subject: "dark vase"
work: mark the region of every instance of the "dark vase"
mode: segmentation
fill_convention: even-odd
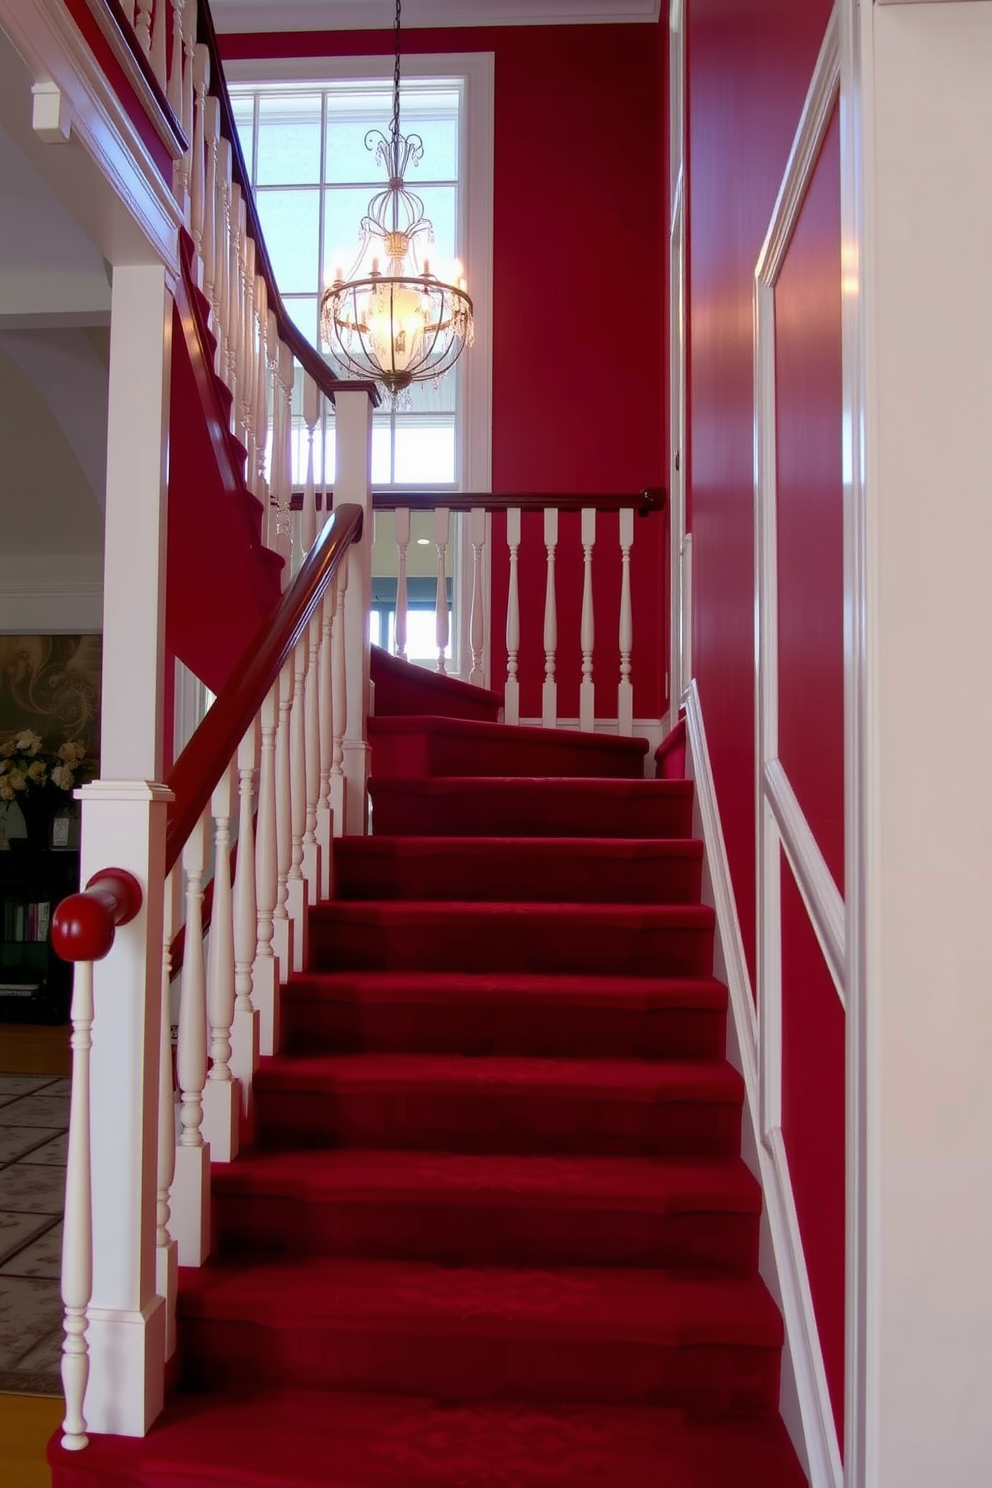
[[[20,794],[15,798],[24,818],[28,844],[35,850],[51,848],[52,822],[60,803],[58,797],[63,794],[47,786],[35,786]]]

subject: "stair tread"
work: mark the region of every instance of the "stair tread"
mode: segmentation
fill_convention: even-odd
[[[315,922],[362,919],[370,923],[414,924],[421,927],[437,923],[450,923],[454,918],[519,921],[552,919],[560,921],[579,919],[586,925],[593,919],[603,926],[629,931],[640,927],[712,928],[715,918],[713,909],[704,905],[658,905],[545,901],[401,900],[354,899],[323,902],[313,907],[310,918]]]
[[[199,1488],[250,1483],[259,1488],[464,1488],[468,1484],[494,1483],[510,1488],[538,1488],[552,1481],[579,1488],[723,1488],[805,1488],[805,1480],[780,1419],[771,1414],[724,1421],[694,1421],[679,1410],[636,1406],[544,1405],[506,1401],[460,1403],[447,1400],[282,1389],[262,1392],[228,1390],[176,1398],[146,1438],[94,1437],[85,1454],[71,1454],[53,1445],[52,1460],[60,1465],[84,1455],[94,1478],[167,1488]]]
[[[623,737],[561,729],[546,729],[540,726],[518,725],[429,714],[371,716],[368,721],[369,737],[419,732],[452,736],[465,740],[500,740],[507,744],[534,744],[546,748],[552,745],[563,744],[578,751],[599,752],[605,749],[619,759],[645,756],[650,745],[645,738]]]
[[[530,857],[552,857],[560,853],[603,859],[702,858],[703,841],[693,838],[654,838],[549,836],[522,841],[517,836],[499,837],[472,835],[454,837],[402,834],[380,834],[363,837],[342,837],[335,842],[335,854],[359,857],[395,856],[402,857],[442,857],[448,855],[461,855],[475,851],[491,856],[510,857],[519,855],[523,846]]]
[[[622,1098],[646,1103],[666,1100],[738,1102],[743,1098],[743,1082],[737,1071],[724,1060],[696,1059],[672,1060],[464,1055],[412,1053],[331,1053],[297,1057],[273,1056],[262,1061],[255,1080],[259,1091],[281,1090],[296,1093],[344,1088],[370,1090],[436,1087],[467,1090],[525,1089],[530,1092],[576,1091],[592,1099]]]
[[[612,976],[605,974],[501,973],[390,970],[386,971],[312,971],[294,974],[286,985],[284,996],[301,999],[311,998],[393,1002],[441,1001],[460,1002],[493,998],[530,1002],[538,1000],[616,1005],[643,1010],[685,1006],[722,1010],[727,1006],[726,984],[710,977]]]
[[[472,795],[482,791],[493,794],[517,791],[528,791],[538,794],[573,794],[591,791],[610,798],[642,800],[654,798],[692,799],[693,783],[689,780],[579,776],[507,775],[471,776],[439,775],[435,776],[395,776],[371,778],[370,789],[381,792],[413,790],[430,795]],[[501,729],[507,725],[490,725]]]
[[[219,1259],[181,1273],[178,1310],[182,1317],[239,1320],[276,1329],[324,1329],[350,1325],[366,1329],[396,1326],[427,1326],[448,1334],[478,1334],[568,1338],[604,1337],[689,1347],[726,1342],[775,1348],[783,1342],[782,1318],[760,1278],[613,1267],[444,1266],[432,1262],[295,1256],[287,1260]]]
[[[327,1199],[390,1202],[403,1195],[424,1202],[450,1203],[454,1200],[475,1205],[565,1205],[575,1208],[608,1207],[660,1213],[732,1212],[760,1213],[760,1187],[741,1159],[672,1159],[625,1157],[471,1155],[446,1152],[302,1149],[304,1150],[244,1150],[234,1164],[214,1167],[213,1184],[219,1194],[253,1193],[318,1201]]]

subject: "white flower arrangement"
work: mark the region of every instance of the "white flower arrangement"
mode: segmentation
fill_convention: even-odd
[[[27,793],[51,787],[67,793],[71,791],[87,758],[87,746],[79,741],[64,742],[55,752],[42,750],[42,736],[31,730],[22,730],[0,741],[0,801],[13,801]]]

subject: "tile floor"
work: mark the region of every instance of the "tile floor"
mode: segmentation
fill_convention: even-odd
[[[69,1080],[49,1076],[0,1073],[0,1391],[61,1395],[60,1365],[62,1308],[59,1284],[69,1098]]]

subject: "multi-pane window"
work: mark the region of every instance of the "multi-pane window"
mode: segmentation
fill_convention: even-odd
[[[235,117],[265,239],[282,297],[301,332],[334,363],[319,336],[319,303],[322,290],[341,270],[347,276],[360,252],[360,226],[371,196],[385,186],[385,172],[365,140],[377,131],[388,135],[392,101],[391,79],[338,81],[317,87],[310,83],[230,84]],[[459,455],[459,366],[438,384],[416,383],[396,405],[387,396],[373,418],[372,478],[375,488],[423,486],[454,489],[462,483]],[[410,169],[406,185],[420,196],[433,227],[432,269],[444,279],[462,241],[463,192],[460,181],[464,80],[431,78],[404,81],[401,94],[401,129],[422,138],[425,150],[420,165]],[[333,481],[333,426],[329,423],[315,449],[318,482]],[[298,405],[294,441],[294,481],[301,485],[307,452],[306,433]]]

